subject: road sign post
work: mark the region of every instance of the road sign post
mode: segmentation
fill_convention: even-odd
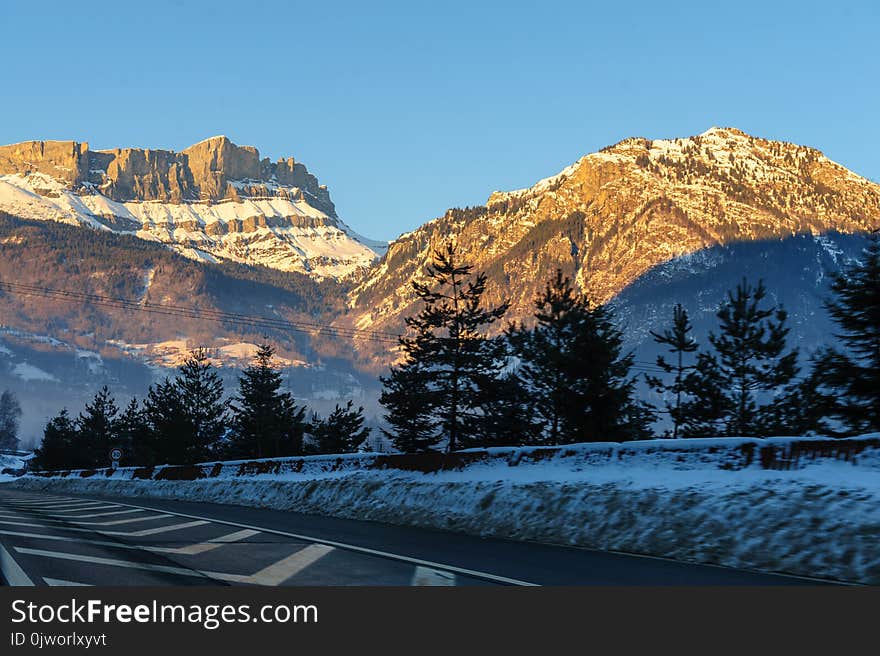
[[[120,448],[112,448],[109,453],[113,469],[119,468],[119,461],[121,460],[123,453]]]

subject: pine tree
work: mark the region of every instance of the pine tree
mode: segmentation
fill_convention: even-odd
[[[664,404],[673,424],[672,438],[677,439],[680,435],[680,428],[684,422],[682,411],[682,397],[687,392],[685,382],[688,374],[694,367],[684,363],[684,355],[697,351],[698,345],[691,333],[692,327],[686,311],[679,303],[673,308],[673,319],[672,328],[659,333],[651,332],[655,342],[668,347],[668,351],[673,355],[675,362],[670,364],[662,354],[657,356],[656,365],[667,374],[675,375],[671,383],[666,383],[659,377],[646,375],[646,380],[651,388],[664,395],[670,394],[672,399]]]
[[[633,354],[622,355],[622,333],[614,327],[612,311],[605,306],[593,306],[584,295],[576,293],[569,279],[558,269],[555,277],[535,301],[536,326],[529,328],[522,325],[509,327],[507,335],[514,353],[520,360],[518,373],[533,404],[534,412],[546,426],[543,438],[547,445],[587,441],[624,440],[648,436],[647,423],[653,417],[649,410],[634,399],[634,379],[627,377],[633,361]]]
[[[533,445],[541,443],[542,425],[534,419],[530,402],[522,381],[516,373],[510,372],[499,378],[485,396],[480,405],[481,412],[480,427],[480,447]]]
[[[728,395],[727,379],[716,357],[712,353],[700,352],[693,368],[685,377],[683,384],[683,392],[687,399],[682,403],[680,415],[682,420],[679,436],[689,438],[716,436],[726,434],[725,419],[731,413],[732,403]]]
[[[46,426],[41,444],[35,451],[34,457],[31,463],[32,468],[42,470],[51,470],[83,467],[83,452],[78,448],[77,441],[78,433],[76,424],[69,415],[67,409],[63,409],[60,413],[49,421]]]
[[[363,407],[353,408],[353,402],[349,400],[344,408],[337,404],[326,419],[321,419],[317,414],[313,415],[309,429],[314,441],[314,453],[329,454],[355,453],[360,445],[369,437],[371,430],[363,426],[365,419],[363,412]]]
[[[191,433],[188,417],[178,390],[173,381],[166,377],[162,382],[150,386],[144,402],[143,415],[147,425],[147,442],[144,448],[152,454],[153,464],[182,464],[187,462],[191,446],[186,439]]]
[[[412,288],[425,305],[416,316],[406,318],[406,324],[415,335],[400,338],[400,344],[411,373],[416,372],[427,377],[426,386],[430,393],[423,398],[431,404],[422,408],[424,415],[432,414],[446,437],[448,451],[479,442],[480,411],[479,400],[484,390],[490,388],[500,375],[503,361],[498,358],[497,344],[483,335],[482,330],[503,317],[509,306],[508,302],[492,308],[484,308],[481,303],[488,279],[483,272],[471,278],[473,266],[460,263],[457,250],[451,241],[434,251],[432,262],[426,271],[430,284],[412,282]]]
[[[267,344],[259,346],[254,362],[242,373],[239,381],[239,391],[232,404],[233,416],[231,442],[229,446],[230,454],[237,457],[276,457],[301,454],[303,450],[303,437],[306,429],[305,408],[296,406],[291,393],[281,390],[283,382],[281,372],[273,365],[274,348]]]
[[[20,405],[15,395],[10,390],[5,390],[0,396],[0,449],[9,450],[14,450],[18,449],[19,441],[18,435],[19,427],[19,423],[22,412]]]
[[[212,365],[204,349],[197,349],[191,353],[181,366],[176,377],[151,386],[144,403],[143,417],[149,429],[149,433],[144,445],[144,450],[152,453],[156,464],[191,464],[203,461],[215,455],[218,444],[225,434],[227,421],[222,381]]]
[[[158,464],[150,438],[150,432],[146,417],[137,400],[133,397],[117,419],[116,424],[117,445],[123,450],[123,457],[121,462],[124,466],[131,465],[145,466],[144,465]]]
[[[93,401],[87,405],[76,421],[78,432],[77,447],[82,455],[82,466],[89,467],[105,467],[110,465],[109,451],[117,444],[115,426],[118,411],[118,407],[107,386],[103,386],[95,396]]]
[[[183,437],[189,446],[185,462],[198,462],[215,455],[214,450],[226,433],[227,419],[227,409],[223,401],[224,391],[222,381],[211,363],[206,350],[201,348],[192,351],[180,368],[179,373],[174,383],[180,394],[180,401],[187,416],[188,434]]]
[[[387,410],[384,418],[391,430],[382,429],[383,434],[390,438],[395,448],[403,453],[420,453],[429,451],[439,443],[438,424],[433,414],[433,393],[428,384],[428,375],[419,361],[409,358],[400,365],[392,366],[387,377],[380,377],[383,388],[379,401]]]
[[[862,433],[880,431],[880,233],[876,232],[870,238],[862,259],[833,275],[832,290],[834,298],[825,303],[839,331],[835,336],[843,348],[825,348],[818,353],[813,371],[817,379],[817,387],[827,403],[827,415],[842,423],[847,433]]]
[[[767,292],[762,280],[754,288],[744,279],[734,291],[729,292],[717,313],[720,324],[719,333],[710,333],[709,340],[715,352],[699,359],[696,371],[689,375],[687,386],[695,398],[687,410],[700,409],[709,422],[705,425],[715,424],[723,434],[734,436],[763,436],[779,418],[778,400],[773,398],[763,404],[761,396],[775,396],[790,385],[798,372],[798,349],[786,352],[786,341],[789,329],[786,325],[787,314],[781,306],[761,307]],[[719,413],[710,418],[707,412],[712,408]],[[693,436],[692,425],[687,432]]]

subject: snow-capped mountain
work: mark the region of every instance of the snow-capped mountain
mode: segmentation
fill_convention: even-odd
[[[0,387],[18,390],[35,431],[50,409],[41,399],[76,407],[103,382],[141,395],[151,379],[162,376],[193,346],[206,346],[229,371],[245,363],[255,344],[267,340],[278,345],[300,399],[330,404],[353,397],[378,414],[376,373],[394,359],[393,343],[373,340],[369,331],[392,333],[404,330],[403,318],[418,309],[409,283],[422,279],[433,248],[452,238],[460,245],[463,261],[488,274],[487,301],[512,300],[508,320],[528,320],[535,296],[559,267],[598,301],[613,301],[628,343],[643,366],[657,355],[648,331],[665,325],[674,302],[687,305],[701,339],[714,327],[714,306],[742,276],[765,279],[770,293],[789,308],[793,340],[809,351],[831,332],[821,303],[827,294],[827,273],[860,253],[859,234],[880,225],[880,187],[807,147],[755,138],[730,128],[714,128],[696,137],[666,140],[629,139],[594,153],[528,189],[493,193],[484,206],[452,210],[393,241],[379,260],[382,245],[360,238],[339,221],[327,191],[299,162],[260,160],[256,149],[236,146],[221,136],[179,152],[132,149],[93,151],[75,142],[31,142],[0,148],[0,279],[57,289],[294,322],[305,326],[295,330],[145,313],[83,303],[67,303],[0,290]],[[317,330],[327,324],[366,332]]]
[[[488,274],[487,298],[491,301],[512,300],[510,319],[524,319],[531,314],[533,299],[558,267],[598,302],[608,301],[661,263],[717,246],[757,240],[779,241],[799,234],[822,235],[829,232],[854,233],[880,226],[880,186],[855,174],[811,148],[753,137],[733,128],[713,128],[696,137],[666,140],[629,139],[586,156],[557,174],[527,189],[493,193],[484,206],[453,210],[390,243],[387,253],[349,295],[350,314],[339,320],[358,327],[384,331],[401,328],[403,316],[412,313],[416,300],[409,282],[422,279],[433,248],[452,238],[460,245],[463,260]]]
[[[273,161],[260,158],[257,148],[236,145],[223,135],[204,140],[180,152],[134,148],[92,151],[87,143],[35,141],[0,147],[0,209],[21,218],[48,220],[136,235],[141,238],[161,242],[188,257],[213,262],[221,260],[264,265],[278,270],[304,272],[316,278],[343,278],[373,263],[385,246],[358,236],[338,218],[328,191],[302,164],[290,158]]]

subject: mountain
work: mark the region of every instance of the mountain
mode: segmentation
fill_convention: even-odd
[[[23,402],[23,435],[29,439],[40,431],[47,418],[66,405],[74,416],[96,390],[106,383],[122,401],[132,395],[143,397],[148,385],[172,373],[192,347],[206,346],[232,392],[240,369],[249,363],[259,343],[275,343],[291,391],[322,413],[335,402],[352,397],[370,407],[364,391],[374,384],[371,376],[358,373],[349,363],[333,356],[333,337],[310,333],[308,326],[333,317],[344,309],[344,286],[332,279],[316,280],[305,274],[226,262],[209,263],[188,259],[158,243],[107,231],[87,230],[51,221],[24,220],[0,213],[0,390],[13,389]],[[86,304],[69,294],[53,294],[54,289],[90,295]],[[114,299],[130,300],[122,308]]]
[[[260,158],[257,148],[236,145],[223,135],[204,140],[180,152],[134,148],[92,151],[87,144],[70,141],[33,141],[0,147],[0,210],[19,217],[60,222],[128,234],[163,243],[185,256],[210,262],[225,261],[263,265],[281,270],[303,272],[317,278],[342,278],[371,265],[385,245],[359,236],[339,219],[327,188],[299,162],[290,157],[273,162]]]
[[[413,312],[416,300],[409,283],[422,280],[432,249],[451,238],[461,249],[463,260],[488,273],[487,299],[492,302],[511,299],[511,319],[528,318],[534,297],[558,267],[597,302],[607,302],[659,265],[707,249],[744,242],[782,240],[798,235],[862,232],[880,225],[880,186],[849,171],[812,148],[753,137],[733,128],[713,128],[698,136],[668,140],[628,139],[586,156],[557,174],[527,189],[493,193],[484,206],[453,210],[392,242],[383,258],[357,284],[349,294],[349,313],[339,321],[359,328],[380,331],[400,330],[403,316]],[[387,362],[387,356],[364,341],[361,345],[364,361]]]
[[[299,162],[261,160],[256,150],[215,137],[178,153],[132,149],[96,152],[74,142],[32,142],[0,149],[0,389],[13,388],[24,400],[27,429],[34,435],[49,414],[67,403],[75,413],[99,385],[108,383],[123,396],[143,393],[148,384],[167,375],[192,346],[208,346],[230,385],[259,342],[276,342],[292,391],[320,412],[352,397],[373,417],[379,414],[377,374],[395,358],[394,343],[379,338],[404,330],[403,318],[418,309],[410,282],[422,279],[433,248],[452,238],[460,245],[463,260],[488,273],[487,301],[511,300],[510,320],[529,320],[534,296],[559,267],[596,301],[612,303],[641,372],[652,366],[657,350],[648,332],[667,323],[673,304],[682,301],[693,315],[698,339],[705,342],[719,300],[744,277],[765,279],[770,295],[789,309],[792,337],[806,353],[827,339],[832,330],[823,306],[829,273],[860,254],[864,232],[880,225],[880,187],[807,147],[755,138],[732,128],[714,128],[696,137],[666,140],[628,139],[592,154],[528,189],[493,193],[483,206],[452,210],[393,241],[386,250],[357,236],[337,218],[328,193]],[[38,292],[50,288],[132,301],[126,309],[106,304],[70,302]],[[196,308],[199,316],[140,312],[151,304]],[[205,317],[223,312],[220,322]]]

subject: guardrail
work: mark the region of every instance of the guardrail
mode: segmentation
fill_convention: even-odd
[[[81,478],[100,477],[130,480],[191,481],[205,479],[293,475],[311,476],[362,471],[390,470],[425,473],[460,470],[480,466],[524,467],[551,464],[576,470],[612,465],[652,467],[661,465],[673,469],[703,469],[740,470],[752,467],[767,470],[798,470],[818,461],[837,461],[860,467],[880,470],[880,433],[851,438],[715,438],[589,443],[549,447],[503,447],[467,450],[450,453],[435,452],[416,454],[359,454],[304,456],[269,459],[207,462],[193,465],[170,465],[49,471],[32,471],[31,475],[43,477]]]

